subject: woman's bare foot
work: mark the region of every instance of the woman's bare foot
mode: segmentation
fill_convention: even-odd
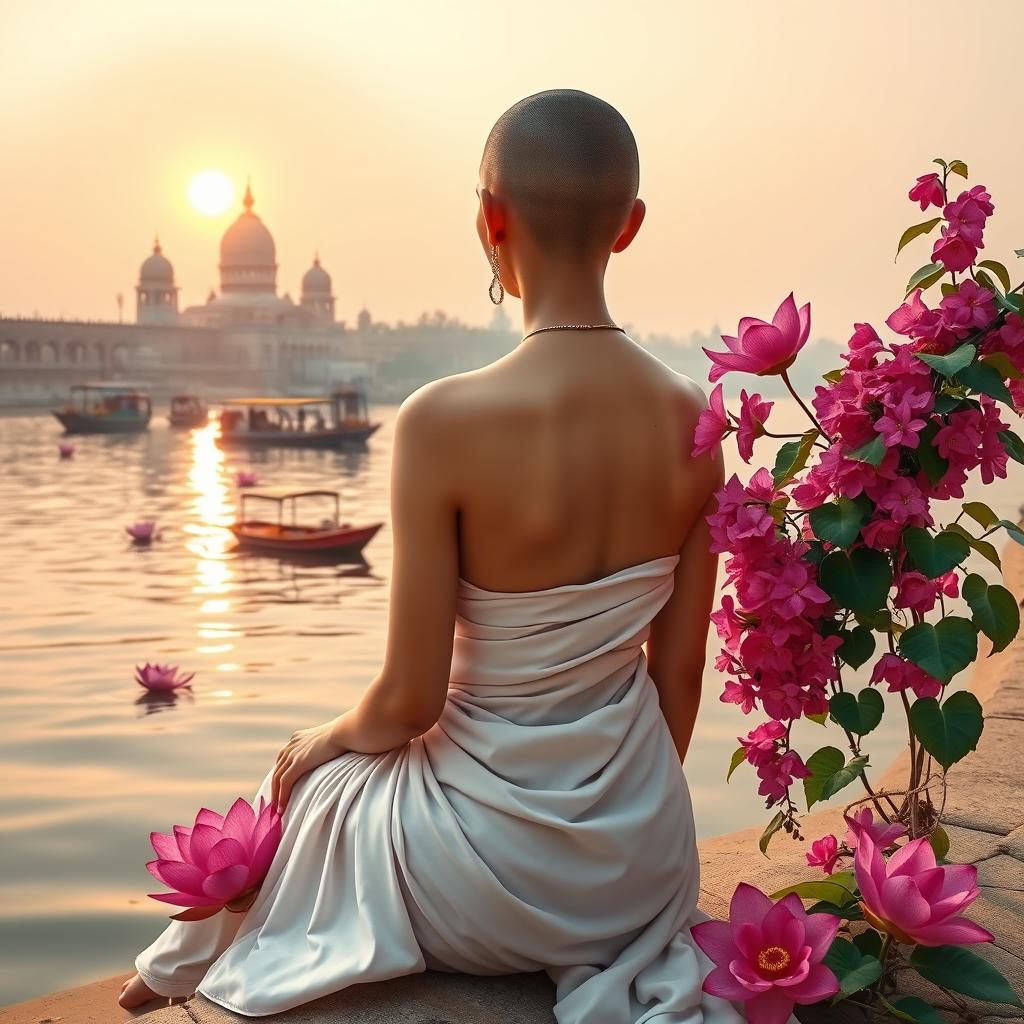
[[[119,1005],[125,1009],[134,1009],[150,1001],[161,997],[146,985],[138,974],[134,976],[125,982],[118,998]]]

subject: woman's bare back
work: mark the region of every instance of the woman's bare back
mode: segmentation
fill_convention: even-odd
[[[447,404],[461,424],[457,452],[452,452],[458,493],[460,570],[464,577],[482,588],[507,592],[537,590],[569,583],[584,583],[662,555],[677,553],[716,481],[707,461],[690,459],[694,424],[704,403],[700,390],[618,331],[566,332],[537,335],[494,364],[447,380]]]

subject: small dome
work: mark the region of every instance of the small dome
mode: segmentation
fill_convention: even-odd
[[[227,229],[222,238],[220,247],[221,267],[276,268],[276,248],[272,235],[257,215],[252,212],[254,202],[251,189],[247,186],[243,204],[245,208],[243,212]]]
[[[174,277],[173,267],[169,260],[163,255],[159,239],[156,239],[151,255],[141,264],[139,275],[140,282],[148,284],[164,284],[173,285]]]
[[[302,295],[312,294],[330,296],[332,288],[332,280],[328,272],[324,270],[317,255],[314,259],[313,264],[302,277]]]

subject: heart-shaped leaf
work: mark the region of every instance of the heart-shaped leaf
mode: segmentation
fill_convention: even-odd
[[[963,536],[955,532],[943,531],[933,536],[928,529],[919,527],[908,527],[903,532],[902,539],[905,547],[916,568],[931,580],[940,576],[957,566],[970,555],[970,546]]]
[[[848,547],[858,538],[861,528],[871,514],[872,505],[869,499],[862,495],[855,499],[840,497],[836,502],[830,502],[810,510],[809,517],[811,528],[818,539],[832,544],[838,547]]]
[[[934,947],[919,946],[915,947],[910,957],[910,964],[925,978],[940,986],[984,1001],[1009,1004],[1021,1008],[1024,1004],[1001,973],[987,960],[963,947],[950,945]]]
[[[861,990],[874,983],[881,976],[882,966],[877,958],[863,953],[850,941],[840,938],[836,938],[822,960],[823,964],[833,972],[838,980],[840,987],[837,997],[843,997]]]
[[[977,656],[977,630],[970,620],[956,616],[948,616],[935,624],[924,622],[915,624],[902,633],[899,640],[899,649],[901,656],[917,665],[926,672],[947,683],[958,673],[974,661]]]
[[[944,376],[950,378],[958,374],[974,360],[977,350],[972,344],[964,344],[945,355],[939,355],[924,353],[916,353],[917,357]]]
[[[983,731],[983,717],[981,705],[974,695],[966,691],[959,691],[950,696],[941,706],[935,698],[923,698],[916,700],[911,707],[910,720],[914,733],[928,752],[946,769],[963,758],[971,751],[975,749]]]
[[[868,757],[862,756],[853,758],[847,765],[843,753],[838,748],[827,746],[818,750],[807,759],[806,766],[811,774],[804,778],[804,788],[808,811],[817,801],[828,799],[863,773],[868,764]]]
[[[878,690],[866,686],[856,696],[849,692],[838,692],[830,698],[829,705],[831,717],[850,732],[863,736],[871,732],[881,721],[884,711],[884,700]]]
[[[852,629],[841,630],[839,634],[842,639],[842,643],[837,652],[839,657],[848,665],[853,668],[859,668],[871,657],[875,649],[875,641],[872,631],[864,626],[857,626]]]
[[[1020,609],[1014,596],[1004,587],[997,584],[989,585],[980,575],[972,573],[965,578],[962,588],[962,595],[972,610],[974,624],[993,641],[992,654],[1004,650],[1018,633],[1020,626]]]
[[[861,546],[849,553],[843,550],[830,551],[822,560],[819,567],[819,584],[841,606],[860,612],[868,613],[876,611],[885,604],[892,582],[892,570],[887,556],[883,552]]]

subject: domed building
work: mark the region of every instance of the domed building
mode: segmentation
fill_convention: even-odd
[[[332,291],[332,278],[322,266],[317,252],[314,257],[313,265],[303,274],[300,302],[301,307],[312,315],[318,322],[333,322],[335,317],[335,301]]]
[[[175,284],[173,266],[163,253],[157,236],[150,256],[141,264],[138,283],[136,287],[137,305],[136,319],[139,324],[174,324],[178,318],[178,289]]]

